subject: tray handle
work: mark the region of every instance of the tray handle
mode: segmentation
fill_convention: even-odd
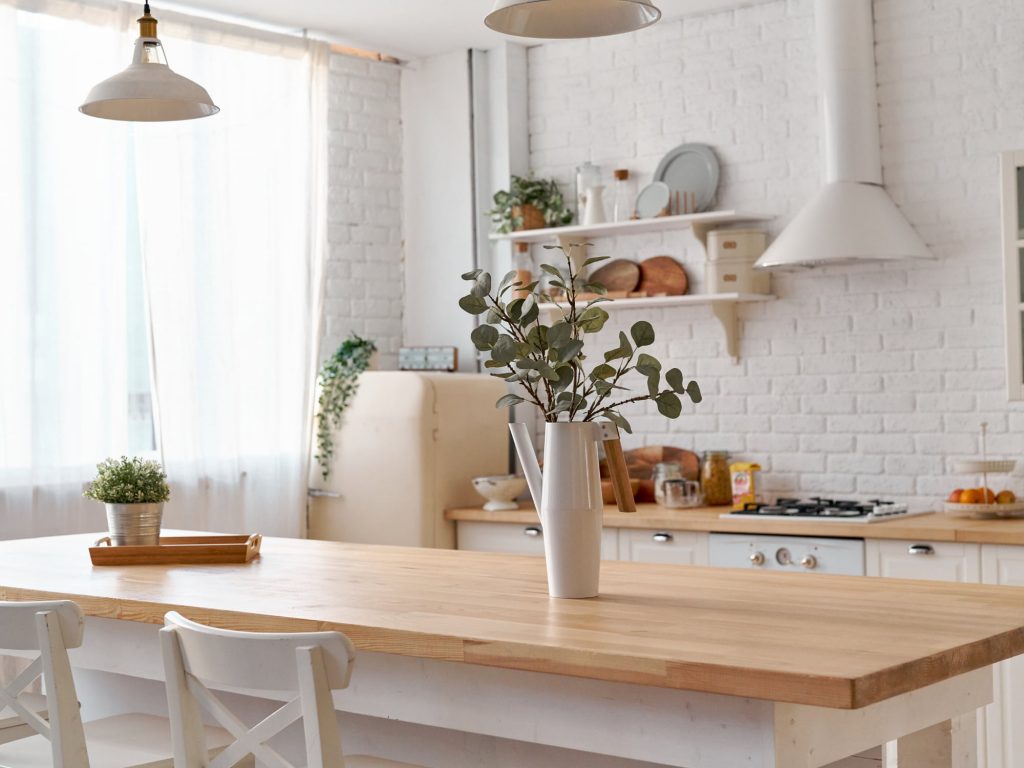
[[[256,533],[249,536],[246,542],[246,548],[249,555],[248,560],[255,556],[259,553],[262,540],[262,534]]]
[[[110,536],[106,536],[99,539],[94,543],[93,547],[99,547],[105,545],[110,546],[114,545]]]

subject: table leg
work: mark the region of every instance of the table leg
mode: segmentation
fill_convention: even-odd
[[[910,734],[886,745],[883,768],[978,768],[977,714],[972,712],[934,725]]]

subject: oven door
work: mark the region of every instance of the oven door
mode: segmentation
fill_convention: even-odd
[[[863,539],[711,533],[710,537],[709,552],[711,566],[765,570],[852,575],[865,575],[865,548]]]

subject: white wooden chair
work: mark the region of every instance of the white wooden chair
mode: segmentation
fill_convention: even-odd
[[[8,768],[173,768],[169,721],[165,718],[141,714],[118,715],[82,724],[67,650],[81,645],[84,632],[83,614],[75,603],[68,601],[0,602],[0,648],[21,651],[39,651],[39,656],[5,688],[0,689],[0,702],[37,735],[0,744],[0,766]],[[50,721],[43,719],[19,693],[41,675],[45,688],[45,705]],[[206,740],[214,747],[223,747],[231,737],[221,729],[206,729]]]
[[[266,742],[299,719],[303,720],[307,768],[423,768],[364,755],[343,757],[339,730],[331,692],[348,686],[354,658],[354,646],[339,632],[279,633],[243,632],[213,628],[190,621],[174,611],[166,614],[161,639],[176,768],[226,768],[246,755],[253,755],[261,768],[297,768]],[[209,689],[206,684],[236,689],[287,692],[295,697],[251,728],[238,719]],[[209,762],[205,761],[206,745],[199,727],[201,709],[205,709],[237,740]]]
[[[20,704],[36,714],[43,720],[47,719],[46,703],[45,696],[19,688],[20,693],[14,689],[13,677],[11,677],[12,682],[6,686],[0,683],[0,744],[33,735],[37,733],[12,709],[6,705],[7,698],[16,697]],[[15,659],[7,659],[0,657],[0,672],[4,669],[6,663]],[[11,692],[8,694],[8,686]]]

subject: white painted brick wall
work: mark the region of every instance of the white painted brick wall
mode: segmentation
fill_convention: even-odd
[[[722,449],[763,464],[769,491],[883,495],[932,505],[951,488],[975,480],[951,475],[952,460],[978,451],[978,422],[989,421],[991,450],[1013,457],[1024,456],[1024,408],[1005,399],[997,153],[1024,147],[1024,46],[1024,3],[1016,0],[874,0],[884,176],[888,189],[939,258],[936,263],[845,266],[772,277],[776,302],[741,307],[741,360],[735,365],[725,357],[720,331],[706,307],[619,311],[600,339],[613,347],[616,331],[641,318],[651,320],[659,334],[654,353],[699,379],[707,399],[675,423],[661,418],[652,406],[631,412],[639,443]],[[777,0],[754,7],[664,23],[632,35],[540,45],[529,52],[531,166],[535,174],[554,177],[571,192],[573,167],[589,159],[605,168],[628,167],[642,187],[665,152],[683,141],[712,144],[723,166],[717,206],[775,213],[777,232],[819,185],[819,132],[811,0]],[[687,232],[597,240],[596,253],[638,259],[667,252],[686,263],[695,292],[704,290],[702,250]]]
[[[329,151],[328,252],[321,356],[326,359],[352,331],[377,342],[380,368],[397,368],[397,355],[401,342],[403,295],[401,213],[401,132],[399,88],[400,72],[398,66],[333,53],[330,60],[329,99]]]

